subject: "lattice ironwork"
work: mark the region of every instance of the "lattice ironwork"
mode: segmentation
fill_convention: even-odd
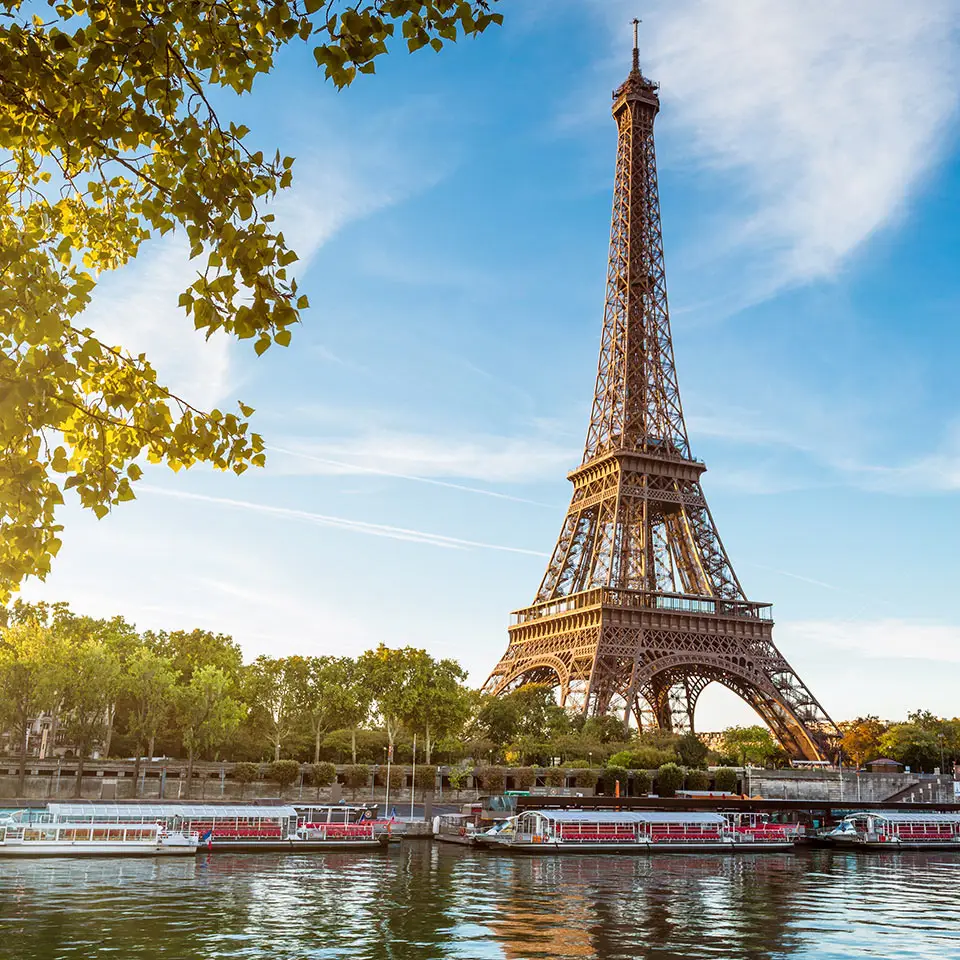
[[[619,709],[639,724],[677,730],[693,729],[696,703],[703,689],[713,681],[727,686],[755,709],[789,752],[799,758],[822,759],[831,752],[837,728],[773,643],[769,605],[748,601],[720,539],[699,481],[706,467],[691,455],[677,382],[667,300],[653,127],[659,108],[658,86],[641,74],[635,42],[633,70],[612,96],[618,140],[607,285],[596,386],[582,463],[569,475],[574,487],[570,506],[533,605],[515,613],[508,649],[484,687],[497,695],[530,681],[555,684],[561,704],[598,715]]]

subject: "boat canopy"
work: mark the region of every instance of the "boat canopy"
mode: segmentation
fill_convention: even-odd
[[[707,812],[696,812],[678,811],[674,812],[654,811],[604,811],[582,810],[526,810],[523,814],[535,814],[558,823],[586,823],[595,824],[618,823],[674,823],[725,824],[725,818],[719,814]]]
[[[145,803],[117,804],[95,803],[48,803],[47,812],[57,821],[150,820],[178,817],[186,819],[261,819],[275,820],[296,818],[298,812],[291,806],[228,805],[177,803]]]
[[[851,814],[843,819],[848,820],[870,816],[892,823],[960,823],[960,813],[911,812],[907,811],[870,811]]]

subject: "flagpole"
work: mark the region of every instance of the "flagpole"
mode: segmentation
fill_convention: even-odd
[[[385,810],[384,815],[385,819],[390,819],[389,808],[390,780],[390,773],[393,749],[391,744],[388,749],[387,760],[386,788],[385,795]]]

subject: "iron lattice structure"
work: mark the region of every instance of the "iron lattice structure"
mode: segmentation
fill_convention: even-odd
[[[606,298],[596,386],[582,464],[569,475],[575,489],[562,529],[533,604],[514,613],[508,648],[484,688],[497,695],[531,682],[555,684],[561,704],[598,716],[622,708],[625,720],[632,714],[638,725],[692,731],[697,697],[711,681],[724,684],[752,706],[794,758],[825,759],[839,731],[772,641],[771,606],[748,601],[722,544],[700,484],[705,465],[691,456],[677,381],[668,313],[653,127],[659,109],[658,86],[641,74],[635,45],[633,69],[612,97],[618,140]]]

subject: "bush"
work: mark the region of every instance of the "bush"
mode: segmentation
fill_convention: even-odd
[[[334,764],[329,762],[321,762],[310,765],[307,769],[307,778],[310,784],[316,787],[318,796],[320,788],[332,785],[336,779],[336,768]]]
[[[626,795],[629,773],[625,768],[616,765],[612,765],[603,770],[602,779],[604,794],[608,796],[613,796],[616,791],[615,783],[619,780],[621,795]]]
[[[544,775],[546,784],[552,787],[563,787],[566,785],[567,773],[565,767],[552,766],[547,768]]]
[[[270,764],[268,768],[268,778],[272,781],[277,783],[280,788],[280,794],[282,795],[285,788],[295,782],[300,774],[301,767],[298,761],[288,759],[276,761]]]
[[[502,768],[494,766],[486,766],[477,769],[474,775],[478,778],[483,789],[492,794],[500,794],[503,792],[505,783],[505,774]]]
[[[721,767],[715,771],[714,778],[715,789],[719,791],[723,791],[736,792],[738,781],[738,775],[736,770],[728,767]]]
[[[437,767],[432,765],[418,765],[414,774],[414,787],[422,791],[431,791],[435,789],[437,772]]]
[[[636,748],[621,751],[610,757],[610,765],[619,766],[629,769],[655,769],[666,763],[676,762],[677,754],[671,750],[664,750],[649,746],[641,746]]]
[[[369,767],[365,764],[358,764],[345,767],[343,772],[344,784],[352,790],[354,799],[358,789],[366,787],[369,781],[370,774]]]
[[[238,762],[234,767],[231,775],[233,780],[240,784],[240,798],[243,798],[244,791],[246,784],[254,782],[259,779],[259,765],[251,762]]]
[[[709,748],[692,732],[688,732],[677,741],[676,750],[680,760],[686,768],[702,768],[705,764]]]
[[[598,776],[597,772],[591,769],[579,769],[575,775],[575,783],[577,787],[592,789],[596,787],[598,780]]]
[[[683,786],[684,778],[684,770],[676,764],[672,763],[666,763],[659,768],[657,774],[657,791],[659,796],[664,797],[671,797],[675,795],[676,790]]]
[[[650,793],[652,782],[650,774],[645,770],[637,770],[633,772],[633,779],[634,793],[639,796],[644,796]]]
[[[403,766],[398,764],[391,764],[389,776],[389,785],[391,790],[403,787],[405,783],[405,771]],[[375,782],[377,786],[385,787],[387,782],[387,767],[384,765],[380,765],[375,776]]]
[[[465,765],[459,765],[449,770],[448,779],[451,787],[459,797],[460,792],[466,785],[467,780],[471,777],[472,771],[470,767]]]
[[[536,785],[536,771],[531,767],[521,767],[514,771],[514,779],[517,789],[524,790],[528,790]]]
[[[706,771],[697,769],[688,771],[685,786],[687,790],[702,791],[708,790],[710,783],[710,777]]]

